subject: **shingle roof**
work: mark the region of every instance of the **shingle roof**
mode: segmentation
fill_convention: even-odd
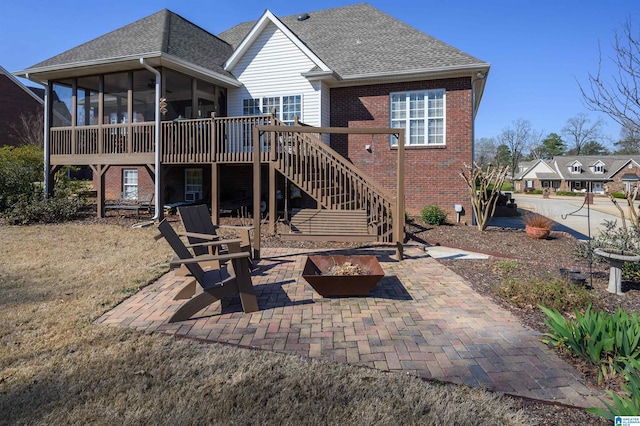
[[[564,180],[596,180],[609,179],[630,161],[632,160],[640,164],[640,156],[584,156],[561,156],[553,158],[558,171],[562,176]],[[599,162],[604,163],[604,173],[593,173],[589,167],[594,165]],[[582,172],[578,174],[571,173],[569,169],[572,164],[578,161],[582,166]]]
[[[365,3],[350,6],[310,12],[307,20],[298,21],[298,14],[279,18],[298,38],[334,71],[343,77],[375,74],[402,73],[470,66],[488,66],[488,64],[422,32]],[[237,48],[256,22],[244,22],[218,35],[222,39]]]
[[[165,53],[224,75],[229,75],[221,66],[233,51],[230,45],[171,11],[164,9],[152,15],[148,16],[32,66],[30,70],[46,67],[68,65],[112,58],[118,58],[155,53]]]

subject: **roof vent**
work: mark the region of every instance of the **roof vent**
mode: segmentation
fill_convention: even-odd
[[[304,21],[310,18],[309,14],[308,13],[304,13],[300,15],[297,18],[298,21]]]

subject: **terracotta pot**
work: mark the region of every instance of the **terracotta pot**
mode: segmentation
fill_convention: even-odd
[[[531,226],[526,226],[526,233],[531,237],[537,239],[545,239],[549,237],[551,231],[550,229],[533,227]]]

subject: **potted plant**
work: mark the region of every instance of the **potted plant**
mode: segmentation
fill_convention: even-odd
[[[527,235],[533,238],[538,239],[545,239],[549,237],[551,230],[553,226],[553,221],[549,218],[535,213],[531,213],[524,216],[525,228]]]

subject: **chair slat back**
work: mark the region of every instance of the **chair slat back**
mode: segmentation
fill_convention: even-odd
[[[194,257],[184,244],[169,222],[165,219],[158,225],[158,229],[180,259],[190,259]],[[184,264],[188,269],[196,280],[203,286],[205,272],[199,264],[194,263],[192,264]]]
[[[208,207],[205,205],[197,205],[195,206],[189,206],[179,207],[178,210],[186,232],[187,232],[217,236],[216,229],[212,222]],[[208,254],[208,249],[205,247],[194,248],[194,254],[199,255]],[[188,239],[191,244],[195,244],[205,242],[205,240],[193,237],[188,237]]]

